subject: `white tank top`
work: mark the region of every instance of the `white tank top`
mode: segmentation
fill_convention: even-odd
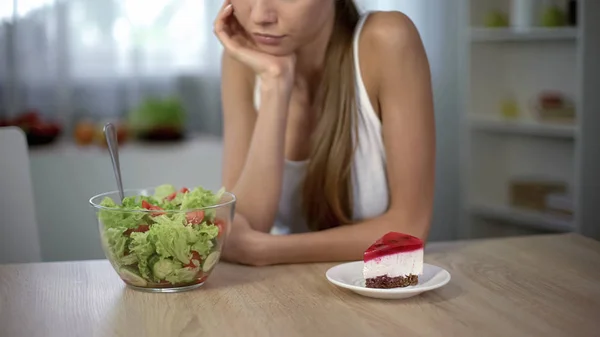
[[[386,158],[382,135],[382,125],[371,103],[360,72],[358,46],[360,34],[367,17],[368,13],[361,17],[354,34],[353,48],[355,67],[355,79],[358,114],[358,143],[352,166],[353,194],[353,221],[359,221],[379,216],[388,209],[389,201],[389,195],[386,172]],[[285,234],[305,232],[309,231],[301,209],[302,187],[306,170],[307,161],[291,161],[286,159],[284,167],[281,196],[272,234]],[[257,112],[259,108],[259,81],[256,82],[254,100]]]

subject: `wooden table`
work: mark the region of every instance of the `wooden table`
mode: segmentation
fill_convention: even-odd
[[[0,336],[205,336],[600,336],[600,243],[575,235],[555,235],[437,244],[430,244],[427,249],[425,261],[446,268],[452,275],[452,281],[443,288],[406,300],[380,300],[363,297],[329,284],[323,274],[332,264],[294,265],[258,268],[221,264],[203,288],[191,292],[176,294],[147,294],[126,288],[106,261],[29,264],[0,266]]]

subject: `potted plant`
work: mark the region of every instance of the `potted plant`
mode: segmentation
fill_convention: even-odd
[[[150,141],[169,141],[180,140],[184,138],[184,134],[185,112],[179,99],[175,97],[171,97],[163,99],[152,97],[146,99],[135,109],[130,112],[129,117],[129,125],[139,139]]]

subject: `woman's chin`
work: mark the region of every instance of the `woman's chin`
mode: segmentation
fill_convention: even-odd
[[[294,53],[293,49],[283,46],[261,45],[257,45],[257,46],[259,50],[260,51],[267,54],[275,56],[281,57],[293,54]]]

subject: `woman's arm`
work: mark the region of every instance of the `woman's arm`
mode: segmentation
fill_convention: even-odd
[[[371,24],[365,27],[365,33],[370,35],[373,50],[368,53],[376,56],[380,71],[375,77],[378,84],[377,93],[383,124],[383,136],[386,149],[388,182],[390,191],[390,207],[386,213],[373,219],[324,231],[275,237],[261,234],[256,255],[256,264],[268,264],[352,260],[360,259],[365,249],[386,232],[395,231],[411,234],[426,240],[429,232],[433,203],[435,150],[434,110],[428,60],[417,30],[409,19],[401,13],[374,13]]]
[[[280,196],[284,159],[285,129],[287,122],[287,110],[289,102],[290,89],[283,79],[276,78],[261,81],[260,97],[261,105],[257,114],[254,110],[252,93],[240,96],[240,73],[236,68],[244,67],[226,55],[223,63],[222,92],[224,120],[224,156],[223,179],[226,187],[234,193],[237,199],[236,210],[245,216],[256,231],[268,232],[273,224]],[[248,118],[248,114],[255,115]]]
[[[284,150],[287,113],[293,80],[295,56],[277,57],[261,53],[255,50],[243,33],[233,14],[233,7],[226,1],[225,6],[215,23],[215,32],[225,47],[222,65],[222,96],[224,120],[224,147],[223,180],[225,187],[237,196],[236,211],[244,215],[255,231],[268,232],[274,221],[280,195],[284,160]],[[261,80],[260,95],[261,105],[257,114],[254,108],[253,95],[254,81],[257,76]]]
[[[225,52],[222,56],[221,95],[223,114],[223,141],[224,151],[222,167],[222,181],[224,187],[229,191],[233,190],[244,167],[257,117],[256,111],[253,105],[253,98],[254,74],[251,70],[235,60]]]
[[[410,234],[426,240],[429,223],[429,216],[423,215],[421,219],[417,218],[417,212],[394,212],[390,211],[379,217],[355,224],[343,226],[323,231],[289,235],[284,235],[277,237],[270,235],[262,236],[261,242],[256,247],[256,256],[255,261],[257,265],[262,265],[317,262],[346,261],[361,260],[365,250],[385,233],[393,231]]]

